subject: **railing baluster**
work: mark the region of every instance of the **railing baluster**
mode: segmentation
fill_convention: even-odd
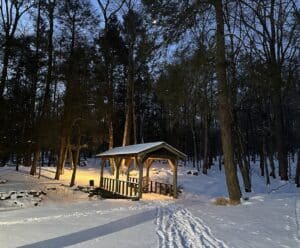
[[[134,190],[135,196],[137,196],[138,188],[138,184],[135,184],[134,186]]]
[[[124,186],[125,182],[123,180],[122,185],[122,193],[124,196]]]
[[[132,183],[130,183],[130,196],[132,196]]]

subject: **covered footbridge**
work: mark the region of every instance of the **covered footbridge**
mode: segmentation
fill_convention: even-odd
[[[168,194],[177,199],[177,174],[178,160],[186,160],[186,155],[165,142],[153,142],[151,143],[146,143],[113,148],[97,155],[97,157],[101,158],[100,177],[100,189],[110,192],[120,196],[141,199],[143,193],[153,193]],[[155,160],[166,160],[169,164],[173,173],[173,177],[172,184],[168,184],[159,182],[152,181],[150,180],[149,171],[152,164]],[[104,177],[104,167],[107,161],[114,164],[115,168],[114,177]],[[130,177],[130,166],[132,163],[136,163],[138,170],[138,177]],[[123,166],[126,170],[126,180],[120,180],[120,170]],[[145,170],[145,176],[144,173],[144,168]]]

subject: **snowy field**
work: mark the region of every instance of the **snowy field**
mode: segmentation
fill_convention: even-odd
[[[52,180],[54,176],[54,168],[47,167],[43,168],[41,178],[28,176],[28,168],[21,167],[19,172],[15,172],[13,167],[6,167],[0,168],[0,179],[5,181],[0,187],[0,191],[3,197],[11,194],[11,200],[0,200],[0,247],[105,247],[140,247],[234,247],[238,248],[257,247],[287,247],[296,248],[300,247],[300,190],[296,188],[292,182],[281,182],[276,179],[271,181],[270,187],[265,187],[265,179],[259,176],[258,169],[258,164],[252,166],[252,173],[253,193],[242,195],[248,199],[237,206],[216,206],[213,202],[216,197],[227,196],[224,175],[214,166],[206,175],[193,176],[186,173],[192,168],[186,167],[179,168],[178,182],[183,188],[183,192],[176,201],[168,197],[157,197],[153,194],[140,201],[103,199],[95,197],[89,198],[88,194],[68,188],[70,172],[67,168],[60,182]],[[99,161],[90,160],[87,167],[79,167],[77,185],[88,185],[90,179],[94,179],[97,186],[99,179]],[[157,170],[152,170],[152,177],[169,180],[171,173],[166,165],[156,164]],[[35,197],[35,192],[41,192],[45,193]]]

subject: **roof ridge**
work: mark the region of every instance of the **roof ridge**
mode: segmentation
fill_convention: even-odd
[[[125,156],[130,155],[135,156],[144,153],[151,152],[157,148],[158,149],[163,148],[160,146],[165,146],[164,148],[170,152],[177,156],[181,158],[185,158],[187,156],[186,155],[164,141],[158,141],[154,142],[149,142],[124,146],[115,147],[111,149],[96,155],[98,157],[104,157]]]

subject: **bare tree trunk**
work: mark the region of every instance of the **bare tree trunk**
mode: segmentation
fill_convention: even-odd
[[[275,179],[276,178],[275,167],[273,156],[272,154],[269,154],[268,158],[270,163],[270,166],[271,170],[270,175],[271,176]]]
[[[109,122],[109,149],[112,149],[113,147],[114,141],[113,134],[114,136],[113,131],[113,124],[111,119]],[[115,164],[114,159],[109,159],[109,163],[111,171],[111,174],[114,175],[115,171]]]
[[[58,156],[56,172],[55,177],[56,180],[59,180],[60,176],[62,173],[62,167],[65,156],[66,150],[66,139],[63,135],[60,139],[60,144]]]
[[[132,117],[133,133],[133,144],[137,144],[137,121],[136,116],[135,103],[133,98],[132,101],[133,99],[132,108]],[[134,92],[133,93],[134,95]],[[133,97],[134,99],[134,96]]]
[[[266,141],[266,158],[267,160],[268,158],[271,171],[269,175],[275,179],[276,177],[275,167],[274,160],[273,155],[274,157],[274,152],[272,134],[271,129],[272,131],[272,126],[271,124],[272,122],[270,114],[268,117],[268,130],[269,130]]]
[[[56,0],[52,0],[54,1],[48,1],[47,11],[49,24],[47,53],[48,59],[47,64],[47,68],[46,83],[45,90],[43,98],[41,116],[43,120],[44,115],[49,114],[50,110],[51,98],[51,85],[52,81],[53,61],[53,42],[54,22],[54,11],[56,4]]]
[[[124,129],[123,138],[122,146],[125,146],[130,144],[130,140],[132,127],[132,108],[131,103],[129,103],[126,108],[126,113]]]
[[[286,143],[283,131],[283,117],[281,104],[281,100],[279,100],[280,96],[275,96],[275,114],[274,112],[275,118],[275,132],[278,161],[279,163],[279,175],[281,178],[281,180],[288,180],[288,164],[286,146],[285,142]],[[279,94],[281,93],[276,93]]]
[[[68,148],[68,144],[66,144],[64,154],[63,160],[61,166],[61,175],[64,175],[65,165],[67,158]],[[68,137],[67,140],[69,139]]]
[[[260,158],[260,173],[261,171],[260,175],[263,177],[264,177],[265,167],[264,169],[265,165],[265,158],[264,154],[263,149],[264,144],[262,144],[262,148],[261,146],[259,154]]]
[[[41,155],[41,166],[44,167],[45,159],[45,152],[42,148]]]
[[[34,71],[35,69],[34,77],[31,88],[31,120],[35,128],[34,131],[35,133],[31,136],[35,137],[34,156],[33,162],[32,162],[30,174],[32,175],[36,175],[37,162],[38,162],[40,154],[39,139],[39,118],[35,108],[36,102],[37,87],[39,76],[39,61],[40,35],[40,31],[41,9],[41,1],[39,0],[37,5],[38,9],[36,24],[36,29],[35,46],[36,44],[35,52],[35,56]]]
[[[16,166],[16,171],[19,171],[19,162],[20,162],[17,157]]]
[[[244,187],[245,192],[249,192],[253,191],[251,189],[251,182],[249,174],[249,170],[248,169],[247,170],[248,166],[244,164],[246,163],[245,162],[241,160],[238,162],[241,173],[243,179]]]
[[[48,156],[48,165],[46,166],[50,167],[51,165],[51,163],[53,159],[53,152],[51,149],[50,152]]]
[[[250,192],[252,191],[251,187],[252,188],[250,176],[250,166],[245,155],[240,138],[241,137],[237,137],[235,138],[239,139],[239,144],[236,144],[238,149],[237,149],[236,153],[237,161],[242,177],[244,185],[244,188],[245,192]]]
[[[130,144],[132,139],[132,130],[135,124],[132,123],[136,120],[133,120],[134,114],[135,114],[133,109],[134,107],[134,72],[133,51],[133,44],[130,44],[128,59],[128,73],[127,84],[126,105],[126,116],[124,128],[123,140],[122,145],[125,146]],[[136,130],[133,130],[135,132],[135,137],[136,135]]]
[[[209,153],[209,131],[208,116],[207,111],[205,111],[204,116],[204,153],[203,160],[204,160],[202,169],[202,173],[206,175],[207,173],[208,167],[209,167],[208,163],[209,163],[208,159]]]
[[[74,161],[72,150],[71,144],[70,143],[70,139],[68,139],[68,143],[67,147],[68,151],[68,156],[70,165],[70,169],[73,170],[74,165],[73,161]]]
[[[195,120],[193,120],[193,124],[191,126],[192,131],[193,145],[193,167],[195,167],[195,165],[197,157],[197,143],[196,139],[195,124]],[[198,170],[199,172],[199,168],[197,168]]]
[[[130,44],[128,59],[128,73],[126,101],[126,117],[125,121],[123,139],[122,146],[126,146],[132,144],[132,135],[134,139],[133,142],[136,143],[136,122],[135,118],[134,101],[134,69],[133,48],[133,44]],[[123,160],[121,166],[121,168],[122,174],[125,170],[125,160]],[[134,161],[134,169],[136,169],[136,164]]]
[[[243,143],[242,133],[240,129],[239,124],[237,120],[237,118],[235,115],[235,127],[234,131],[236,142],[236,154],[237,160],[242,177],[244,185],[245,192],[250,192],[252,191],[251,187],[252,189],[250,174],[250,164],[247,159],[244,142]]]
[[[72,174],[70,185],[70,187],[74,186],[75,185],[76,173],[78,165],[80,152],[81,147],[80,144],[81,140],[81,136],[79,133],[78,136],[76,144],[76,151],[74,156],[73,157],[74,160],[73,163],[74,164]]]
[[[232,126],[232,110],[230,98],[231,98],[230,91],[227,80],[226,69],[225,47],[224,26],[224,16],[223,5],[222,0],[215,0],[214,3],[215,7],[217,28],[216,33],[216,69],[218,81],[218,85],[219,113],[221,132],[222,143],[224,158],[224,165],[227,185],[230,202],[233,204],[239,204],[240,202],[241,193],[234,161],[233,150],[232,134],[231,130]]]
[[[300,187],[300,150],[298,150],[297,159],[297,164],[296,169],[295,182],[297,187]]]
[[[42,177],[41,176],[41,167],[44,166],[44,151],[42,151],[41,154],[41,162],[39,163],[39,167],[38,178]]]
[[[263,136],[262,147],[262,154],[263,154],[265,159],[264,160],[265,173],[266,179],[266,184],[269,185],[270,185],[270,180],[268,166],[267,156],[266,147],[266,141],[265,136]]]
[[[7,40],[6,45],[4,51],[3,60],[3,64],[1,76],[0,87],[0,99],[2,100],[4,92],[6,80],[7,77],[8,65],[10,53],[10,50],[7,43],[9,42]]]
[[[31,165],[30,175],[36,175],[37,164],[39,161],[40,153],[40,149],[37,143],[34,151],[34,156],[33,161]]]

